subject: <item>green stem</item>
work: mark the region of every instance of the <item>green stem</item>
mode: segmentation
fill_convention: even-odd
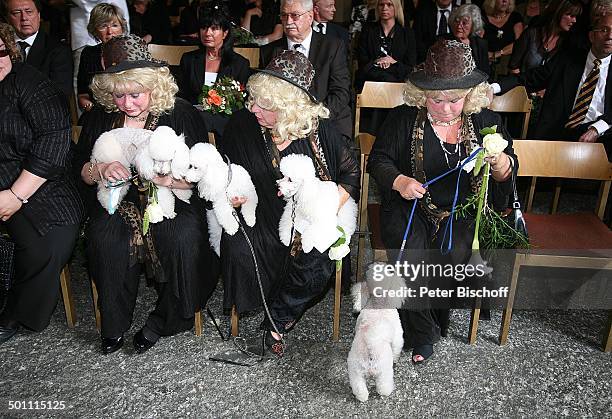
[[[472,250],[480,250],[479,239],[479,233],[480,223],[485,203],[485,199],[488,187],[488,182],[490,171],[490,164],[487,162],[484,167],[483,177],[481,187],[479,192],[478,207],[476,216],[476,220],[474,237],[472,245]]]

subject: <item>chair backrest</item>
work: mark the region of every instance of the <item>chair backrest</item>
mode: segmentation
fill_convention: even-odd
[[[404,83],[378,82],[366,81],[361,93],[357,95],[356,102],[355,127],[354,134],[356,138],[360,133],[359,129],[360,111],[361,108],[385,108],[387,109],[396,107],[404,103]]]
[[[234,47],[234,51],[239,54],[245,58],[249,60],[249,64],[251,68],[257,69],[259,67],[260,53],[260,49],[256,47]]]
[[[198,46],[194,45],[185,45],[181,46],[177,45],[167,45],[149,44],[148,49],[154,59],[157,59],[165,61],[172,66],[176,66],[180,65],[180,61],[183,54],[187,52],[193,51],[198,49]]]
[[[524,113],[524,118],[523,127],[521,133],[521,138],[526,138],[531,112],[531,101],[524,86],[518,86],[500,96],[494,96],[493,100],[489,108],[494,111],[500,113]]]
[[[542,177],[598,180],[603,182],[598,203],[597,214],[602,219],[612,179],[612,164],[608,160],[604,146],[600,143],[591,143],[556,141],[526,140],[520,140],[513,143],[514,150],[518,157],[519,165],[518,175],[532,177],[532,186],[530,190],[526,209],[530,211],[535,189],[535,178]]]

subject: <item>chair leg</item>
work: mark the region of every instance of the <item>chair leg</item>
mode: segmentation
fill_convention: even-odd
[[[477,337],[478,325],[480,313],[480,307],[476,308],[473,308],[471,314],[469,330],[468,335],[468,343],[471,345],[475,344]]]
[[[194,319],[194,325],[195,335],[199,337],[202,335],[202,328],[203,330],[202,321],[201,310],[197,310],[199,311],[195,312]]]
[[[512,274],[506,307],[503,311],[502,318],[502,322],[499,340],[499,345],[506,345],[509,332],[509,328],[512,315],[513,304],[516,291],[519,273],[522,262],[526,257],[524,254],[517,254],[516,256]]]
[[[236,309],[235,304],[233,307],[232,305],[231,316],[231,332],[232,336],[238,336],[239,330],[239,316]]]
[[[68,264],[62,270],[60,274],[60,282],[67,323],[70,328],[74,327],[76,323],[76,312],[75,312],[73,296],[71,288],[71,278]]]
[[[97,288],[93,279],[90,279],[91,288],[94,311],[95,318],[96,328],[99,333],[101,332],[101,317],[98,304],[98,293]]]
[[[609,314],[609,317],[607,327],[604,331],[603,351],[606,352],[611,352],[612,350],[612,309]]]
[[[333,327],[332,339],[335,343],[339,341],[340,317],[341,294],[342,283],[342,263],[336,263],[336,276],[335,280],[334,301]]]

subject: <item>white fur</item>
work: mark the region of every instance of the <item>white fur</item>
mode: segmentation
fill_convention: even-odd
[[[358,209],[355,201],[351,198],[338,210],[340,195],[337,184],[330,181],[322,181],[316,176],[314,166],[311,158],[301,154],[292,154],[283,158],[280,163],[280,170],[285,177],[277,182],[279,189],[287,203],[279,223],[279,235],[282,242],[287,246],[291,243],[292,215],[295,208],[294,229],[301,233],[302,248],[306,254],[315,248],[322,253],[328,250],[340,236],[337,226],[344,228],[348,243],[355,230]]]
[[[372,279],[375,263],[369,267],[367,274],[368,281],[354,284],[352,291],[355,303],[355,311],[361,311],[357,319],[354,338],[347,360],[349,379],[352,392],[359,401],[364,402],[368,400],[369,394],[367,386],[367,378],[371,377],[375,379],[377,393],[382,396],[389,396],[394,389],[393,372],[393,364],[398,361],[403,345],[403,332],[397,309],[402,306],[404,298],[373,298],[373,291],[376,286],[388,290],[398,290],[405,286],[403,279],[398,276],[385,277],[382,281],[376,281]]]
[[[165,126],[160,126],[153,131],[147,144],[139,149],[134,162],[138,172],[143,179],[150,180],[158,176],[170,175],[175,179],[179,180],[184,178],[189,168],[189,150],[183,135],[177,135],[172,128]],[[172,189],[158,185],[158,202],[162,209],[165,218],[173,218],[177,215],[174,210],[175,206],[174,196],[183,201],[188,203],[192,193],[191,190]]]
[[[256,222],[256,210],[258,202],[258,198],[255,187],[249,174],[242,166],[231,163],[231,183],[227,185],[228,175],[228,166],[214,146],[207,143],[198,143],[190,149],[190,166],[185,178],[190,182],[197,182],[199,196],[213,203],[213,211],[207,211],[210,243],[215,251],[219,254],[220,241],[222,233],[221,229],[225,230],[228,234],[233,235],[238,231],[239,225],[233,215],[233,208],[229,198],[236,197],[245,197],[246,201],[240,208],[241,213],[248,226],[254,226]]]
[[[95,141],[90,160],[102,163],[110,163],[116,161],[120,162],[123,166],[129,169],[134,163],[138,149],[148,142],[152,132],[147,130],[132,128],[117,128],[104,133]],[[102,206],[112,215],[116,208],[125,196],[129,188],[129,183],[117,188],[107,188],[104,182],[99,182],[97,188],[97,197]],[[113,195],[113,202],[109,205],[112,193]]]

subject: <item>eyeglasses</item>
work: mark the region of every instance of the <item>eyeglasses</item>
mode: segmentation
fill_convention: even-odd
[[[9,51],[6,49],[2,50],[0,50],[0,58],[1,58],[5,57],[9,55]]]
[[[309,12],[310,11],[304,11],[306,12],[298,13],[281,13],[280,15],[280,19],[283,20],[287,20],[289,16],[292,20],[295,21],[299,20],[301,16]]]
[[[463,17],[465,18],[460,18],[456,19],[454,23],[458,26],[468,27],[471,23],[471,18],[467,17]]]
[[[97,30],[100,31],[105,31],[109,29],[117,29],[121,28],[121,25],[117,23],[106,23],[96,27]]]

